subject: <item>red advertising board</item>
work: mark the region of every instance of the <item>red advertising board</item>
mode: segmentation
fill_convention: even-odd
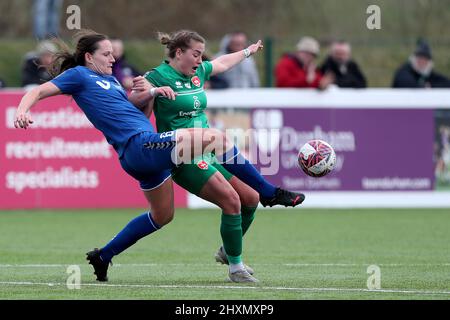
[[[0,190],[0,209],[39,208],[101,208],[146,207],[147,203],[137,181],[130,177],[122,170],[115,151],[106,141],[102,134],[92,126],[70,96],[52,97],[39,102],[32,110],[33,125],[27,130],[14,128],[13,121],[16,108],[24,93],[20,91],[0,92],[0,175],[1,179]],[[186,207],[187,195],[185,190],[175,186],[175,207]]]

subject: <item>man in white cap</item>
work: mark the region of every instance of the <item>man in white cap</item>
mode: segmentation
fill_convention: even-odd
[[[275,67],[276,87],[283,87],[314,88],[324,89],[335,79],[330,75],[322,75],[320,71],[317,68],[315,61],[320,51],[320,47],[318,41],[311,37],[302,37],[297,45],[297,52],[283,55]]]

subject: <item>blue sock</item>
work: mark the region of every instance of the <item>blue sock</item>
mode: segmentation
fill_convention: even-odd
[[[259,193],[262,197],[269,198],[273,197],[275,195],[276,187],[269,183],[265,179],[248,160],[243,157],[240,153],[236,146],[224,154],[220,156],[216,156],[219,161],[225,169],[237,177],[245,183],[250,186]]]
[[[101,259],[106,262],[110,262],[113,256],[117,255],[131,246],[135,243],[140,239],[146,236],[159,229],[161,227],[155,223],[152,218],[150,212],[147,212],[135,218],[128,223],[123,230],[118,233],[105,247],[101,249],[100,254]]]

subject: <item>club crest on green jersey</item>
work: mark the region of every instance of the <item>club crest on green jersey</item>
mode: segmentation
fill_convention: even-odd
[[[200,162],[197,162],[198,169],[199,167],[202,170],[207,170],[208,168],[208,163],[206,161],[202,160],[198,161]]]
[[[200,87],[201,86],[201,82],[198,76],[195,76],[191,78],[191,82],[197,87]]]

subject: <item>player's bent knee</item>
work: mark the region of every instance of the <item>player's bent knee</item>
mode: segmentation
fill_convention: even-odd
[[[223,198],[223,201],[221,201],[220,206],[224,212],[231,213],[240,213],[241,209],[241,204],[239,196],[236,191],[230,188],[231,189],[227,191]]]

